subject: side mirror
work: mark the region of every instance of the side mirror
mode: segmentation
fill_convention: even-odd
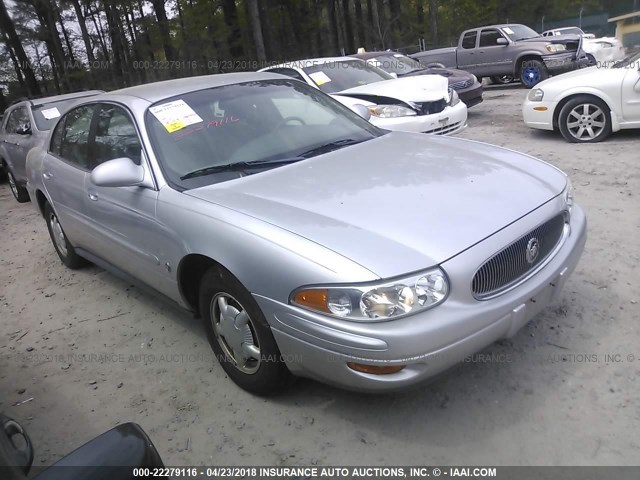
[[[509,44],[508,40],[502,37],[496,40],[496,44],[499,45],[505,46]]]
[[[364,105],[360,104],[358,104],[351,106],[351,108],[356,114],[368,121],[371,117],[371,113],[368,108]]]
[[[29,135],[32,133],[31,128],[30,122],[26,122],[18,127],[15,132],[20,135]]]
[[[143,167],[135,164],[130,158],[123,157],[107,161],[99,165],[93,169],[90,175],[91,182],[97,186],[114,187],[137,186],[143,184],[145,173]]]

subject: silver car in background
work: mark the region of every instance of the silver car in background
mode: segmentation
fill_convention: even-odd
[[[213,351],[226,372],[240,387],[257,394],[274,393],[286,386],[292,375],[310,377],[345,388],[376,392],[403,388],[428,379],[497,340],[513,335],[556,296],[579,260],[586,238],[586,215],[573,201],[569,178],[553,166],[522,154],[478,142],[380,130],[325,94],[301,82],[268,73],[246,73],[181,79],[120,90],[85,100],[61,118],[44,147],[28,154],[29,195],[46,220],[55,249],[65,265],[76,269],[88,260],[150,287],[201,316]]]
[[[29,201],[29,196],[25,187],[26,179],[25,163],[28,152],[34,147],[42,145],[48,137],[49,130],[57,121],[60,116],[76,100],[104,92],[97,90],[93,90],[29,100],[23,100],[12,105],[5,111],[0,132],[0,176],[7,176],[11,190],[16,200],[21,203]]]

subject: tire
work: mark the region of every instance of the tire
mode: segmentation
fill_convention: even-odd
[[[594,66],[598,64],[598,63],[595,57],[591,54],[587,53],[586,56],[588,60],[588,66]]]
[[[595,97],[580,95],[569,100],[563,107],[560,112],[558,119],[558,126],[563,137],[570,143],[594,143],[599,142],[605,139],[610,135],[612,130],[610,110],[606,103]]]
[[[46,203],[44,211],[45,213],[45,218],[52,243],[60,259],[64,265],[71,269],[77,269],[87,264],[89,262],[77,254],[74,248],[69,242],[55,213],[49,203]]]
[[[2,163],[0,163],[0,183],[5,182],[3,181],[7,180],[7,168],[6,164]]]
[[[262,396],[277,394],[286,389],[292,377],[282,358],[278,347],[263,313],[249,291],[232,275],[222,268],[212,267],[204,275],[200,285],[199,298],[199,307],[209,342],[220,364],[230,378],[243,389],[251,393]],[[246,322],[240,326],[236,323],[240,319]],[[226,320],[223,312],[227,311]]]
[[[539,60],[524,60],[520,68],[520,79],[523,85],[527,88],[532,88],[539,83],[549,77],[548,72],[543,62]]]
[[[492,83],[497,84],[504,85],[509,84],[515,81],[515,79],[513,75],[503,75],[501,76],[494,76],[490,77],[492,82]]]
[[[10,188],[12,193],[14,197],[18,203],[25,203],[31,200],[30,199],[28,192],[25,187],[20,186],[17,182],[11,171],[7,169],[7,175]]]

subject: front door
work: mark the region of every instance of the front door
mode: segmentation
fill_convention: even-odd
[[[633,68],[629,68],[624,77],[621,95],[622,101],[623,115],[625,122],[636,122],[640,127],[640,65],[634,65]]]

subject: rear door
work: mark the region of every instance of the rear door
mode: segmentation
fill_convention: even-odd
[[[42,173],[44,187],[68,239],[74,247],[81,247],[87,249],[90,245],[90,238],[88,234],[88,220],[86,215],[85,200],[87,194],[86,183],[91,163],[89,142],[93,116],[96,107],[94,103],[78,107],[68,112],[57,125],[53,133],[47,154],[43,160]]]
[[[477,30],[464,32],[461,43],[457,50],[457,64],[458,68],[468,71],[472,73],[476,73],[477,59],[476,50],[477,38],[478,34]]]
[[[157,189],[140,186],[118,187],[104,187],[93,184],[89,178],[86,205],[91,224],[91,230],[97,245],[95,254],[117,267],[163,293],[168,294],[172,292],[170,274],[160,261],[162,247],[161,240],[168,235],[156,217]],[[104,103],[100,105],[95,126],[94,157],[92,168],[113,159],[127,157],[135,163],[144,167],[147,175],[151,176],[151,170],[147,162],[135,122],[126,108],[118,104]]]

